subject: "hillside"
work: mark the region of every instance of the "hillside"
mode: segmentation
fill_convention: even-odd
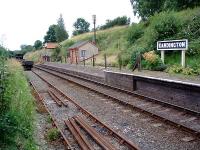
[[[147,21],[138,24],[134,24],[130,26],[124,26],[116,27],[101,31],[97,31],[97,44],[100,49],[100,53],[96,60],[96,64],[100,65],[104,65],[104,55],[106,52],[107,56],[108,64],[112,66],[117,66],[120,58],[122,65],[126,67],[131,68],[135,60],[136,55],[139,53],[143,54],[150,51],[154,50],[155,53],[149,52],[145,58],[142,63],[144,68],[152,70],[162,70],[168,67],[168,72],[182,73],[187,74],[199,74],[200,72],[199,68],[200,60],[199,58],[200,54],[200,7],[193,9],[188,9],[183,11],[177,12],[163,12],[156,14]],[[165,64],[168,66],[164,66],[160,61],[160,58],[157,57],[161,55],[156,50],[156,41],[161,40],[168,40],[171,39],[189,39],[189,48],[186,55],[187,63],[187,68],[185,69],[180,66],[180,51],[168,52],[166,56],[166,60]],[[93,32],[92,32],[76,36],[75,36],[65,41],[61,42],[62,50],[59,56],[67,56],[66,49],[77,41],[84,40],[91,40],[93,36]],[[26,58],[35,59],[41,51],[26,54]],[[152,57],[156,58],[155,63],[149,62],[148,57]]]

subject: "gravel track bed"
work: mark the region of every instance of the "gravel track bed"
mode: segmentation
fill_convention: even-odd
[[[200,117],[195,115],[187,114],[186,115],[184,111],[177,110],[173,108],[166,107],[159,104],[156,104],[147,100],[140,99],[138,98],[122,92],[111,89],[107,87],[100,86],[90,82],[87,82],[83,80],[63,74],[56,72],[50,70],[44,69],[67,79],[74,81],[91,88],[106,94],[111,95],[119,99],[132,105],[148,111],[155,114],[163,117],[164,118],[174,121],[200,132]]]
[[[78,145],[76,143],[72,137],[71,133],[65,130],[65,127],[64,120],[68,119],[68,117],[73,116],[75,112],[76,108],[75,109],[73,108],[70,110],[69,110],[70,106],[69,108],[63,107],[58,108],[57,104],[54,101],[49,95],[48,92],[47,94],[49,88],[47,84],[36,75],[32,72],[28,72],[28,74],[27,74],[30,81],[32,81],[39,93],[43,98],[44,99],[44,103],[46,104],[52,115],[56,118],[56,122],[58,123],[60,129],[69,137],[71,137],[69,142],[74,144],[72,146],[77,149],[77,148],[80,149]],[[66,113],[69,111],[70,113]]]
[[[46,138],[45,135],[46,134],[48,129],[52,128],[52,125],[47,121],[49,116],[48,113],[42,113],[36,112],[36,117],[35,121],[36,127],[34,134],[35,139],[39,150],[61,150],[65,149],[63,144],[61,140],[61,139],[56,140],[55,142],[49,143]],[[26,71],[26,74],[30,81],[32,81],[37,88],[38,91],[45,92],[48,88],[48,86],[41,81],[37,76],[30,71]]]
[[[129,139],[134,142],[138,144],[142,149],[147,150],[152,149],[159,150],[163,149],[176,150],[180,149],[187,150],[185,149],[192,150],[197,150],[200,146],[200,141],[198,140],[187,142],[184,141],[185,138],[191,137],[191,135],[185,132],[179,131],[171,126],[163,123],[153,118],[143,114],[131,109],[125,107],[113,102],[102,96],[92,92],[66,81],[40,70],[35,71],[44,77],[54,85],[65,93],[72,97],[85,108],[99,118],[105,123],[111,127],[116,131],[124,135]]]

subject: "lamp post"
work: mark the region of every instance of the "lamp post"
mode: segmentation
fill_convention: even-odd
[[[96,15],[92,15],[93,22],[94,26],[94,34],[93,41],[96,45],[96,25],[95,27],[96,23]]]

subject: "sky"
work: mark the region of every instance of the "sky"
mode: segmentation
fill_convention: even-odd
[[[73,29],[74,31],[73,24],[77,18],[83,18],[90,23],[91,29],[93,25],[92,19],[92,15],[95,14],[97,19],[96,26],[105,24],[107,19],[113,19],[119,16],[126,16],[131,18],[131,22],[138,22],[138,18],[134,16],[132,8],[129,0],[0,0],[0,44],[11,50],[19,50],[21,44],[33,45],[36,40],[40,40],[43,41],[43,38],[47,31],[49,26],[57,23],[57,20],[62,13],[65,24],[66,29],[71,36]]]

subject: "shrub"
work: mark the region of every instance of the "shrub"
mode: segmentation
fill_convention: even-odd
[[[134,24],[128,29],[127,34],[127,38],[126,36],[128,43],[129,41],[130,46],[131,45],[144,34],[144,28],[142,23],[138,24]]]
[[[184,68],[179,65],[175,65],[168,67],[166,70],[166,72],[171,73],[181,73],[183,69]]]
[[[200,55],[200,38],[195,40],[194,40],[190,42],[189,42],[188,46],[189,44],[188,49],[186,52],[187,54],[192,56],[196,55]]]
[[[131,55],[130,61],[129,64],[131,65],[128,65],[130,70],[131,69],[132,69],[136,61],[136,59],[139,54],[143,54],[146,50],[145,48],[141,47],[138,47],[134,48],[134,50]]]
[[[142,55],[144,59],[144,63],[143,64],[146,69],[157,71],[162,71],[166,69],[166,67],[163,63],[160,58],[156,53],[155,55],[155,51],[151,51],[147,52]]]
[[[52,128],[48,130],[47,134],[47,138],[49,141],[53,141],[59,138],[60,134],[57,128]]]
[[[170,66],[170,67],[166,69],[166,72],[171,73],[180,73],[186,75],[199,75],[200,73],[200,69],[199,68],[195,68],[189,67],[183,68],[182,66],[178,65],[172,65],[174,66]]]
[[[152,21],[152,26],[154,29],[158,34],[156,35],[158,35],[157,40],[165,40],[171,38],[173,38],[174,35],[178,33],[181,28],[181,22],[178,17],[177,19],[175,16],[175,13],[173,12],[162,12],[162,13],[155,15],[151,21]]]

